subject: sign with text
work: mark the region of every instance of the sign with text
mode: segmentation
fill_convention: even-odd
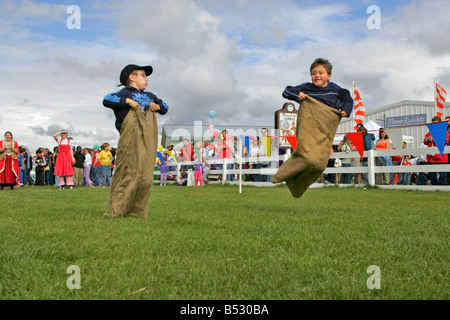
[[[386,129],[387,128],[395,128],[425,124],[427,123],[427,114],[418,114],[416,115],[408,115],[404,116],[388,117],[385,120]]]
[[[295,107],[292,103],[284,103],[283,108],[275,112],[275,129],[279,129],[279,137],[280,135],[279,144],[279,148],[290,148],[292,147],[288,140],[283,136],[296,136],[296,125],[297,121],[298,113]]]

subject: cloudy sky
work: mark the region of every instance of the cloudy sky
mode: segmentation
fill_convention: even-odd
[[[404,100],[432,101],[434,77],[449,91],[450,85],[450,0],[407,0],[385,1],[368,0],[328,1],[296,0],[132,0],[126,1],[6,0],[0,2],[0,132],[12,131],[16,140],[34,150],[41,146],[52,148],[56,145],[51,136],[62,128],[67,128],[77,145],[90,146],[107,142],[117,146],[118,134],[114,126],[113,112],[102,105],[103,96],[118,89],[120,71],[126,64],[153,65],[148,88],[170,106],[168,114],[159,117],[160,129],[165,124],[192,124],[195,120],[208,124],[274,125],[273,115],[286,101],[280,96],[286,85],[296,85],[310,80],[309,67],[316,57],[325,57],[333,63],[332,81],[351,90],[353,80],[360,91],[368,112]],[[209,115],[210,110],[217,112],[212,120]]]

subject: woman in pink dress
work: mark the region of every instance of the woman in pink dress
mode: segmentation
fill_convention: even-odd
[[[2,191],[5,186],[10,186],[12,190],[16,186],[20,184],[20,170],[18,162],[19,152],[19,146],[17,142],[13,140],[13,134],[9,131],[7,131],[4,136],[4,140],[0,141],[0,187]]]
[[[56,159],[54,174],[60,177],[60,190],[64,190],[64,186],[69,186],[72,190],[74,185],[73,178],[74,172],[73,165],[75,161],[71,144],[70,143],[70,139],[68,139],[68,134],[67,130],[61,130],[61,131],[53,135],[54,139],[58,142],[59,153]]]

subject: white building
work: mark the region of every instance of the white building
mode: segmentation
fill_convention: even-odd
[[[364,122],[373,121],[384,128],[402,128],[402,136],[413,136],[413,141],[408,147],[414,148],[419,147],[428,131],[426,124],[431,123],[431,119],[435,116],[435,107],[434,102],[416,101],[404,100],[397,103],[382,108],[370,113],[365,114]],[[351,114],[350,118],[341,121],[340,125],[338,126],[337,133],[353,132],[353,118]],[[444,103],[444,117],[450,115],[450,103]]]

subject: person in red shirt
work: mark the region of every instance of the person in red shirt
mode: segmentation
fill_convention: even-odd
[[[228,137],[228,133],[227,130],[223,130],[222,135],[223,139],[219,142],[218,147],[217,146],[219,152],[218,152],[221,159],[230,159],[229,162],[231,163],[227,163],[227,169],[234,169],[233,156],[234,141],[233,137]],[[227,174],[226,179],[228,181],[233,181],[234,179],[234,174]],[[221,170],[223,165],[220,165]]]
[[[68,135],[67,130],[63,129],[52,136],[58,144],[59,151],[58,156],[56,160],[54,174],[60,177],[59,178],[60,190],[63,190],[66,185],[71,189],[73,189],[74,183],[73,178],[74,174],[74,170],[73,165],[76,162],[73,156],[72,143],[72,139]]]
[[[19,146],[17,142],[13,140],[13,135],[10,131],[6,131],[4,136],[4,140],[0,140],[0,187],[3,191],[4,186],[9,186],[13,190],[15,185],[16,186],[20,184],[20,170],[18,161],[19,153]]]
[[[436,164],[446,164],[448,161],[448,154],[444,153],[441,157],[440,152],[436,154],[427,154],[427,163],[431,165]],[[428,172],[432,185],[446,185],[446,172]],[[425,136],[423,143],[429,147],[437,147],[432,137],[430,131]],[[441,118],[437,116],[432,118],[432,123],[437,123],[441,122]],[[447,130],[446,134],[445,145],[449,145],[450,134]]]
[[[410,185],[410,178],[411,172],[402,172],[404,173],[399,173],[399,179],[398,184],[401,185]],[[401,164],[401,166],[411,166],[410,157],[409,155],[405,155],[403,160]]]

